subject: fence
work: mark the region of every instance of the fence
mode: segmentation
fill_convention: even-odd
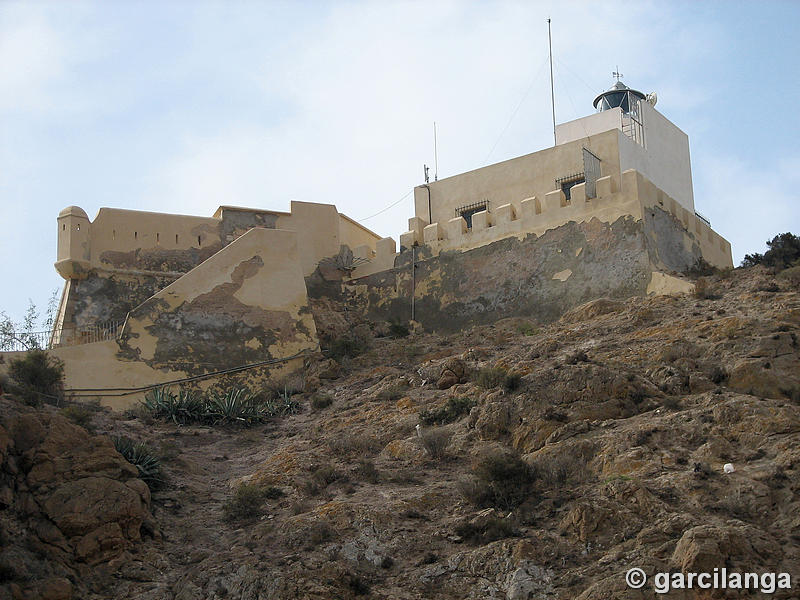
[[[57,328],[52,330],[39,332],[22,332],[0,331],[0,351],[25,351],[33,349],[49,349],[66,346],[70,346],[116,339],[122,329],[124,321],[112,321],[103,323],[98,323],[85,326],[69,328]]]

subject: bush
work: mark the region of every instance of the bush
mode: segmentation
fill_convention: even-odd
[[[710,368],[709,374],[709,378],[713,383],[718,385],[724,382],[729,378],[729,374],[725,368],[721,366],[716,365]]]
[[[25,402],[31,405],[38,405],[44,400],[54,403],[60,399],[63,385],[64,370],[62,361],[49,355],[45,350],[35,349],[27,352],[22,358],[10,359],[8,371],[11,378],[19,387],[19,392]]]
[[[403,397],[407,386],[397,384],[386,387],[376,394],[376,399],[386,401],[396,401]]]
[[[480,507],[493,506],[507,510],[513,509],[523,502],[530,493],[535,477],[534,471],[516,454],[496,452],[484,456],[473,466],[474,478],[473,482],[465,482],[460,486],[460,490],[467,500]]]
[[[333,539],[335,532],[327,522],[321,521],[312,524],[305,532],[306,549],[313,549],[321,544]]]
[[[151,490],[158,489],[163,483],[160,458],[144,442],[135,442],[129,438],[121,437],[115,437],[113,440],[116,449],[125,459],[136,467],[139,473],[139,476],[148,486]]]
[[[525,322],[521,323],[517,323],[516,330],[519,334],[526,336],[532,336],[538,334],[538,328],[529,322]]]
[[[378,438],[365,434],[346,434],[333,437],[328,441],[328,445],[332,452],[339,455],[351,456],[353,455],[363,457],[369,455],[375,454],[381,450],[383,446]]]
[[[236,521],[253,519],[260,516],[266,497],[265,490],[255,483],[243,482],[236,489],[233,495],[223,506],[223,511],[226,519],[230,521]]]
[[[478,385],[486,389],[491,389],[502,386],[507,391],[513,391],[519,388],[522,377],[519,373],[510,373],[504,369],[500,368],[483,368],[476,372],[474,379]]]
[[[707,279],[702,277],[696,280],[695,285],[694,296],[699,299],[718,299],[721,297],[714,292]]]
[[[800,264],[786,269],[782,271],[778,274],[778,278],[787,281],[791,284],[796,286],[800,284]]]
[[[410,332],[408,324],[398,321],[392,321],[389,326],[389,335],[393,338],[404,338],[409,336]]]
[[[356,471],[360,479],[364,480],[370,483],[375,484],[380,481],[380,474],[373,461],[366,459],[360,459],[358,463]]]
[[[476,404],[474,400],[466,397],[454,397],[448,399],[447,403],[441,407],[435,408],[431,410],[424,410],[419,413],[419,418],[421,423],[428,426],[437,425],[442,425],[456,421],[462,416],[469,413],[472,408]]]
[[[323,465],[315,468],[311,471],[310,478],[304,482],[303,487],[304,492],[310,496],[315,496],[334,482],[338,480],[345,480],[346,478],[333,467],[329,465]]]
[[[421,436],[421,442],[423,447],[429,456],[437,460],[443,459],[446,455],[446,449],[450,440],[450,435],[446,430],[437,428],[438,429],[431,429],[423,430]]]
[[[785,269],[794,265],[800,260],[800,238],[788,232],[776,236],[770,241],[766,242],[769,249],[763,255],[759,253],[747,254],[741,264],[742,267],[748,267],[760,264],[769,267],[775,268],[779,270]]]
[[[350,334],[348,334],[331,340],[325,353],[328,358],[332,358],[339,360],[345,357],[354,358],[365,352],[368,348],[368,344],[366,340],[360,337]]]
[[[578,456],[574,454],[569,453],[565,454],[555,454],[535,459],[532,468],[537,475],[537,478],[550,487],[560,487],[570,481],[576,482],[581,482],[588,476],[589,472],[587,465],[588,459],[584,456]]]
[[[484,545],[497,540],[513,536],[515,531],[513,525],[509,520],[493,517],[479,525],[465,521],[456,526],[455,533],[466,541],[480,545]]]
[[[85,429],[91,433],[94,433],[94,429],[92,423],[94,416],[94,411],[84,406],[75,404],[67,406],[61,409],[61,414],[73,423]]]
[[[331,395],[326,393],[314,393],[311,398],[311,404],[312,408],[316,411],[322,410],[328,407],[333,403],[333,399]]]

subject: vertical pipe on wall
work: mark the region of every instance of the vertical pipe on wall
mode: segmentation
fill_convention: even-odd
[[[416,245],[412,245],[412,258],[411,265],[412,277],[411,300],[411,321],[415,321],[415,274],[416,270],[415,259],[415,253]]]

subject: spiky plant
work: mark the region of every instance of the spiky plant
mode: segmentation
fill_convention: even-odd
[[[180,390],[177,395],[172,392],[169,387],[155,388],[146,394],[143,404],[146,410],[156,417],[171,420],[177,424],[185,424],[203,420],[206,412],[206,406],[202,399],[195,397],[192,393],[185,390]]]
[[[135,442],[129,438],[123,437],[114,437],[113,439],[116,450],[129,462],[136,467],[139,473],[139,477],[146,483],[151,490],[158,488],[164,482],[161,469],[161,462],[159,457],[143,442]]]
[[[206,410],[209,417],[214,423],[232,423],[249,424],[262,421],[264,416],[258,403],[246,388],[234,388],[224,393],[213,394],[209,397]]]

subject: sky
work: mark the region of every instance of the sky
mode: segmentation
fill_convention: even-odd
[[[658,110],[689,135],[696,207],[732,245],[735,265],[781,231],[800,234],[800,75],[796,58],[800,55],[800,1],[605,2],[373,1],[225,2],[191,1],[18,2],[0,0],[0,305],[0,309],[18,321],[31,300],[42,309],[53,291],[64,283],[55,270],[58,211],[77,204],[93,219],[101,206],[209,216],[222,204],[288,211],[290,200],[330,203],[383,236],[400,237],[413,213],[413,187],[423,182],[423,163],[435,167],[433,123],[437,122],[439,179],[552,146],[547,20],[552,19],[556,119],[560,123],[591,114],[593,97],[615,83],[611,73],[618,68],[629,87],[658,94]]]

